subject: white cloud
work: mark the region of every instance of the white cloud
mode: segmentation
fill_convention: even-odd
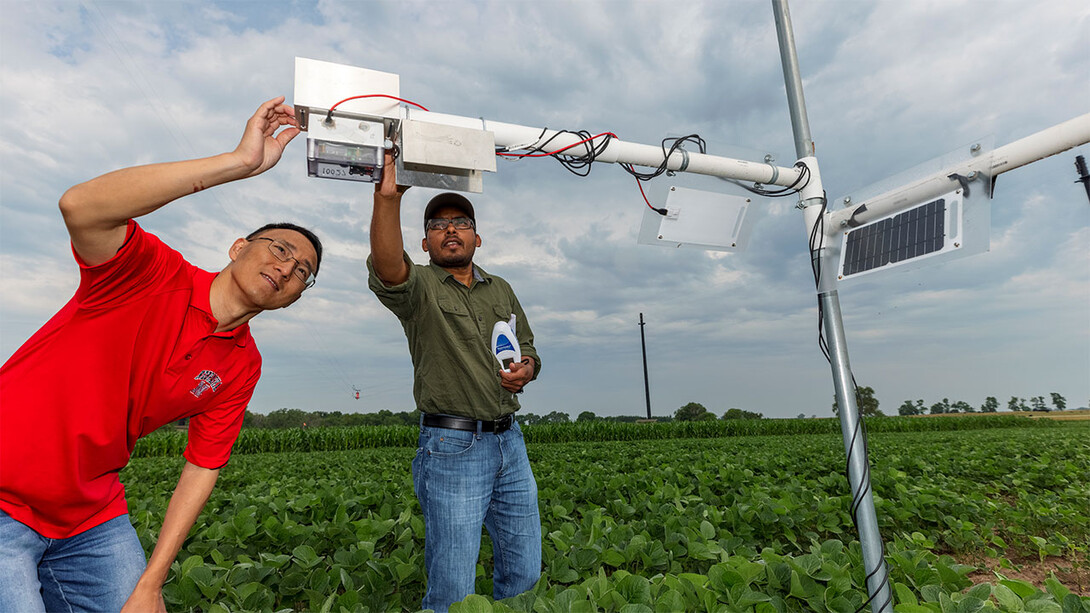
[[[56,202],[66,187],[117,167],[217,153],[234,147],[247,116],[267,97],[292,91],[293,57],[313,57],[399,73],[403,95],[443,112],[551,128],[612,130],[625,140],[655,144],[663,137],[698,131],[712,142],[776,153],[789,166],[793,148],[771,13],[762,3],[544,2],[344,3],[8,3],[0,27],[0,131],[0,272],[6,288],[0,298],[0,349],[6,357],[68,298],[77,281]],[[523,399],[528,411],[592,409],[602,413],[643,413],[637,315],[645,313],[655,412],[666,413],[695,400],[719,412],[734,406],[780,416],[829,412],[830,374],[816,346],[817,314],[800,212],[779,201],[756,226],[748,252],[723,255],[634,245],[644,207],[632,179],[615,166],[601,165],[583,180],[548,159],[499,166],[475,201],[484,244],[478,262],[512,282],[533,324],[546,369]],[[1051,2],[1047,10],[1031,3],[850,2],[822,0],[792,6],[811,124],[827,190],[832,198],[993,132],[1000,144],[1085,112],[1090,93],[1090,8],[1075,0]],[[1073,399],[1090,397],[1090,209],[1074,179],[1070,152],[1000,177],[993,207],[991,253],[845,288],[841,293],[853,366],[891,412],[905,398],[1032,396],[1056,390]],[[302,136],[268,175],[191,196],[141,221],[204,268],[220,268],[231,240],[270,220],[292,220],[317,230],[327,249],[318,285],[296,307],[256,318],[253,328],[266,360],[254,407],[356,410],[411,409],[411,367],[400,326],[364,286],[371,186],[306,178]],[[414,188],[405,198],[403,229],[408,252],[421,263],[419,216],[430,191]],[[366,390],[359,402],[350,396],[352,385]]]

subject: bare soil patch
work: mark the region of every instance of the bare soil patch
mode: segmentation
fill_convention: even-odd
[[[980,569],[969,574],[968,577],[974,584],[985,583],[995,584],[998,580],[996,572],[1010,579],[1016,579],[1028,582],[1043,590],[1045,589],[1044,580],[1054,574],[1059,582],[1074,593],[1083,596],[1090,596],[1090,560],[1079,560],[1070,558],[1050,556],[1042,560],[1036,557],[1021,557],[1004,560],[984,556],[964,555],[955,557],[959,563],[976,566]]]

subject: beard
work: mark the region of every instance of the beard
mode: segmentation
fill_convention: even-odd
[[[471,265],[473,256],[472,251],[467,251],[460,254],[453,255],[438,254],[433,251],[429,251],[431,261],[442,268],[463,268]]]
[[[443,236],[438,240],[428,242],[428,251],[431,261],[440,267],[449,269],[456,268],[464,268],[470,266],[476,249],[475,236],[459,236],[461,248],[452,253],[443,249],[442,244],[451,237]]]

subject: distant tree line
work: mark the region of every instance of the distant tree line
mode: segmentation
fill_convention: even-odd
[[[905,400],[898,409],[898,415],[948,414],[961,413],[995,413],[999,411],[1000,404],[996,397],[988,396],[981,405],[979,409],[963,401],[951,401],[945,398],[928,406],[922,399],[913,400]],[[1028,405],[1025,398],[1012,396],[1007,404],[1007,410],[1012,411],[1049,411],[1054,410],[1061,411],[1067,408],[1066,400],[1060,393],[1050,392],[1051,408],[1047,404],[1044,396],[1032,397]]]
[[[298,409],[282,408],[265,415],[246,410],[243,427],[252,428],[289,428],[302,427],[418,425],[420,415],[416,410],[396,412],[384,409],[374,413],[343,413],[339,411],[305,411]],[[994,413],[999,411],[1001,405],[995,397],[988,396],[979,409],[963,401],[951,401],[945,398],[928,406],[922,399],[904,401],[898,408],[898,414],[904,416],[930,414],[965,413]],[[731,408],[718,417],[699,402],[690,402],[676,410],[672,416],[656,416],[655,420],[660,422],[747,419],[763,419],[763,413]],[[1066,399],[1059,393],[1051,392],[1051,408],[1042,395],[1027,399],[1012,396],[1006,405],[1009,411],[1037,411],[1066,410]],[[857,406],[863,416],[884,416],[872,387],[857,385],[855,393]],[[560,424],[573,422],[569,414],[561,411],[553,411],[539,416],[531,412],[517,413],[516,417],[521,425]],[[574,423],[594,420],[631,423],[643,420],[643,416],[599,416],[587,409],[577,414]],[[835,416],[839,411],[835,398],[832,407]],[[805,414],[799,414],[798,419],[805,418]]]
[[[710,411],[702,404],[695,402],[690,402],[675,411],[674,416],[655,416],[654,420],[660,422],[685,421],[698,421],[722,419],[763,419],[763,414],[735,408],[728,409],[720,418]],[[568,414],[560,411],[554,411],[544,415],[537,415],[533,413],[524,413],[515,414],[521,424],[526,425],[568,423],[572,422]],[[600,421],[631,423],[646,420],[645,416],[632,415],[618,416],[599,416],[588,410],[584,410],[576,416],[575,422]]]
[[[762,419],[764,414],[744,410],[736,408],[729,408],[720,418],[711,412],[702,404],[695,402],[690,402],[676,410],[673,418],[678,421],[701,421],[721,419],[725,420],[740,419]]]
[[[385,409],[374,413],[343,413],[339,411],[305,411],[293,408],[282,408],[266,414],[256,413],[246,410],[242,427],[253,428],[279,428],[356,426],[418,425],[420,419],[418,411],[393,412]],[[654,419],[659,422],[712,420],[717,419],[716,415],[708,411],[702,404],[690,402],[676,411],[674,416],[659,416]],[[574,423],[569,414],[561,411],[553,411],[542,415],[526,412],[516,413],[516,418],[522,425],[555,424]],[[577,415],[574,422],[601,421],[632,423],[646,419],[639,415],[599,416],[586,409]],[[720,419],[761,419],[764,415],[731,407]]]
[[[516,413],[516,419],[523,425],[556,424],[573,423],[573,421],[567,413],[559,411],[553,411],[543,415],[538,415],[531,412],[523,413]],[[579,412],[574,423],[593,421],[601,421],[625,423],[634,423],[646,419],[646,417],[637,415],[607,416],[600,416],[589,410]],[[673,421],[673,417],[662,417],[656,416],[654,421],[667,422]]]
[[[298,409],[281,408],[266,414],[255,413],[247,410],[243,422],[243,427],[254,428],[284,428],[346,426],[360,426],[415,425],[419,424],[419,413],[415,410],[395,413],[385,409],[374,413],[349,413],[318,411],[309,412]]]
[[[999,411],[1000,405],[996,397],[988,396],[979,408],[960,400],[951,402],[947,397],[928,406],[923,399],[906,400],[897,408],[898,415],[907,416],[929,414],[984,413],[994,413]],[[1025,398],[1011,397],[1007,404],[1007,409],[1011,411],[1045,411],[1056,410],[1061,411],[1066,408],[1066,400],[1060,393],[1050,392],[1052,407],[1047,406],[1044,396],[1032,397],[1028,405]],[[855,391],[856,403],[863,416],[885,416],[879,408],[879,402],[874,394],[874,389],[868,386],[857,386]],[[832,408],[834,416],[840,414],[834,397]]]

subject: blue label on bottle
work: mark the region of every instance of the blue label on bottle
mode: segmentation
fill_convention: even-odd
[[[497,355],[505,351],[514,351],[514,347],[511,342],[506,335],[500,335],[497,339],[495,351]]]

